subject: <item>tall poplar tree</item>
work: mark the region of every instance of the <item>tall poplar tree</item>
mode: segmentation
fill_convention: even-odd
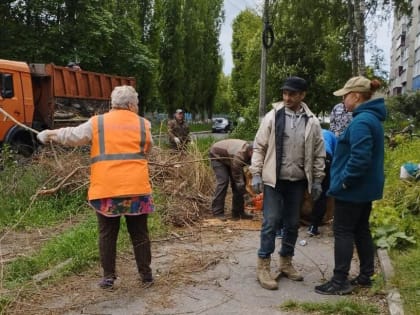
[[[261,44],[261,17],[254,11],[248,9],[241,12],[234,20],[232,26],[233,32],[232,45],[232,54],[234,66],[231,75],[234,111],[238,113],[240,109],[247,106],[257,99],[259,89]]]
[[[170,116],[178,107],[182,107],[184,101],[183,97],[184,79],[184,48],[183,50],[185,32],[184,32],[182,20],[182,9],[184,4],[184,0],[162,0],[162,30],[159,55],[160,55],[160,76],[159,81],[160,93],[165,106],[168,110]]]

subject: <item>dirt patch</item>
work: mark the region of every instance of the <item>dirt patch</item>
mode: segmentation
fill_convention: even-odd
[[[31,229],[31,230],[16,231],[12,230],[6,230],[0,234],[0,264],[2,265],[13,261],[20,257],[25,257],[30,256],[40,248],[43,243],[60,234],[67,229],[72,227],[83,220],[83,216],[76,216],[65,222],[53,227]]]

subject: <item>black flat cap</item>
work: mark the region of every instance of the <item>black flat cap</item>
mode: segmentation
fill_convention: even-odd
[[[295,76],[291,76],[293,77],[288,77],[285,81],[281,89],[284,90],[294,91],[297,92],[306,91],[308,87],[306,80],[305,80],[302,78]]]

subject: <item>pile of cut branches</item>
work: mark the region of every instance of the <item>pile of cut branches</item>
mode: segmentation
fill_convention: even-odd
[[[166,223],[176,226],[186,226],[193,225],[201,219],[210,208],[210,201],[214,184],[214,177],[209,166],[208,159],[192,144],[187,151],[177,152],[155,146],[149,156],[150,177],[154,193],[159,194],[159,198],[155,198],[156,207]],[[89,182],[89,150],[85,148],[65,148],[55,145],[54,147],[46,146],[34,157],[33,162],[41,164],[43,169],[51,175],[38,191],[36,195],[48,195],[63,191],[70,193],[79,189],[85,189]]]
[[[205,214],[209,212],[211,199],[214,189],[214,177],[209,166],[208,159],[203,157],[201,153],[194,146],[190,146],[187,152],[175,152],[157,147],[154,148],[149,160],[151,179],[153,185],[159,192],[162,198],[158,199],[163,203],[157,205],[164,221],[175,226],[190,226],[202,219]]]

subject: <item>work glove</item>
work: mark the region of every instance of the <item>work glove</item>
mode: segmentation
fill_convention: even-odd
[[[178,137],[174,137],[174,142],[175,140],[176,145],[180,145],[181,142],[179,138]]]
[[[314,181],[312,185],[311,194],[312,198],[314,201],[318,200],[321,195],[322,191],[322,187],[320,182],[318,181]]]
[[[57,135],[55,130],[50,130],[46,129],[48,130],[44,130],[38,133],[37,138],[40,142],[44,144],[49,142],[52,141],[56,141],[57,139]]]
[[[253,175],[252,180],[252,187],[253,191],[257,194],[259,194],[263,192],[263,185],[262,180],[260,175]]]

